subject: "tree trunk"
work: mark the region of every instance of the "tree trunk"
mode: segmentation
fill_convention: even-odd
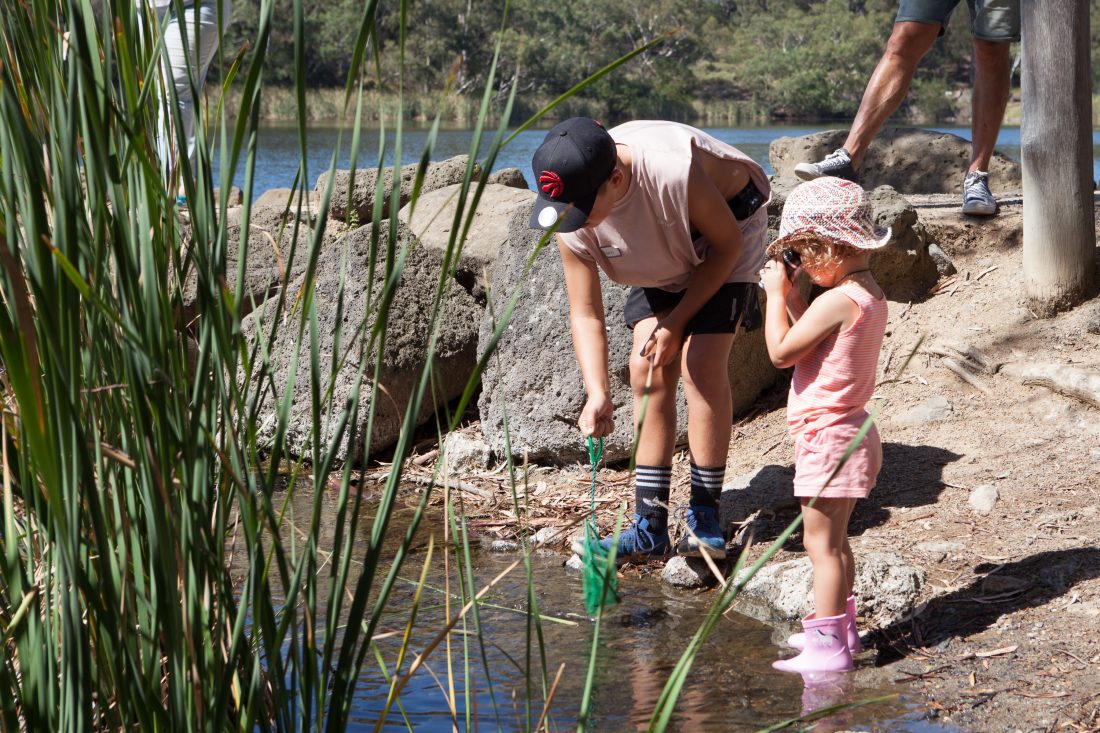
[[[1045,317],[1080,303],[1091,294],[1094,286],[1095,241],[1091,142],[1092,138],[1088,0],[1021,1],[1022,37],[1022,116],[1021,147],[1024,207],[1023,236],[1023,264],[1026,296],[1032,310]]]

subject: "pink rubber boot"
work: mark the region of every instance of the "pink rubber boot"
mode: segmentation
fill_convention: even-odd
[[[855,597],[851,595],[847,598],[846,609],[846,616],[848,620],[847,637],[847,641],[849,650],[852,655],[858,654],[862,651],[862,647],[855,621]],[[797,633],[790,636],[786,643],[793,648],[801,650],[805,647],[805,638],[803,633]],[[814,614],[812,613],[803,619],[803,621],[814,618]]]
[[[847,672],[854,668],[852,657],[847,644],[847,617],[845,613],[837,616],[807,619],[803,621],[806,646],[799,655],[793,658],[774,662],[772,666],[782,671],[805,673],[806,672]]]

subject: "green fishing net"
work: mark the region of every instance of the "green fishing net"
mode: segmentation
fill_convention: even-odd
[[[606,551],[599,545],[595,515],[595,497],[597,478],[597,468],[603,454],[603,438],[598,439],[598,443],[588,436],[587,443],[592,475],[591,490],[591,516],[585,521],[584,540],[584,552],[582,556],[582,583],[588,616],[595,616],[603,605],[618,603],[620,599],[617,593],[617,576],[614,553]]]

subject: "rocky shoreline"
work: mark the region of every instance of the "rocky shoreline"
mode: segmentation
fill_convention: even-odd
[[[860,566],[860,626],[868,643],[857,674],[889,674],[924,691],[929,716],[972,730],[1098,730],[1100,644],[1081,632],[1100,616],[1100,536],[1094,518],[1100,488],[1089,476],[1100,455],[1100,421],[1094,407],[1027,382],[1025,368],[1040,359],[1100,372],[1100,309],[1091,303],[1051,320],[1030,315],[1020,294],[1022,229],[1018,171],[1003,160],[991,180],[1002,212],[988,221],[960,215],[957,190],[970,145],[929,133],[889,133],[869,154],[867,187],[873,191],[876,221],[893,229],[891,248],[871,263],[891,302],[879,390],[885,463],[879,486],[853,515],[852,541]],[[459,395],[494,332],[505,303],[521,284],[523,288],[481,381],[481,399],[461,430],[419,444],[405,469],[411,481],[431,481],[432,467],[443,455],[447,479],[488,543],[505,552],[536,537],[544,550],[561,552],[588,511],[591,474],[572,417],[581,408],[581,385],[569,340],[563,282],[552,246],[532,259],[539,237],[525,227],[532,198],[520,171],[508,171],[485,187],[447,296],[448,317],[438,343],[440,404]],[[755,558],[798,513],[790,494],[791,462],[783,417],[785,375],[769,365],[758,333],[740,335],[729,364],[738,408],[721,511],[733,553],[746,546]],[[371,452],[392,443],[403,415],[398,408],[425,360],[423,316],[430,308],[451,232],[465,158],[432,165],[415,212],[403,200],[399,243],[413,243],[395,301],[380,371],[387,396],[377,404]],[[322,337],[332,328],[340,261],[347,252],[349,273],[366,273],[364,256],[373,204],[374,170],[336,179],[333,215],[324,236],[316,286]],[[248,280],[254,311],[282,289],[300,289],[305,273],[275,256],[312,235],[310,216],[295,217],[287,190],[256,201],[250,213]],[[797,533],[753,582],[736,609],[774,623],[777,644],[808,607],[808,567]],[[631,494],[629,474],[618,460],[627,455],[629,416],[621,411],[599,475],[598,521],[607,528]],[[829,132],[805,138],[776,140],[772,151],[774,196],[768,214],[774,222],[794,181],[785,170],[800,156],[833,149]],[[714,582],[681,560],[622,572],[665,575],[676,586]],[[613,330],[610,343],[616,405],[630,405],[623,370],[627,341]],[[970,369],[968,379],[946,367],[948,357],[967,365],[966,353],[983,355],[1004,369]],[[335,399],[346,395],[361,364],[348,361],[336,374]],[[512,512],[511,480],[502,466],[510,451],[524,514]],[[673,504],[686,498],[686,462],[674,464]],[[610,324],[622,300],[619,289],[608,285],[604,296]],[[923,335],[926,341],[903,377],[897,366]],[[277,364],[294,358],[293,344],[280,344],[270,357]],[[344,318],[362,318],[358,291],[345,306]],[[390,469],[366,467],[364,492]],[[941,190],[913,193],[904,186],[938,180]],[[896,169],[907,177],[895,187],[881,178]],[[506,409],[512,450],[506,451],[502,427]],[[304,434],[290,436],[295,449],[308,451]],[[247,333],[261,332],[258,316]],[[240,212],[229,233],[240,232]]]

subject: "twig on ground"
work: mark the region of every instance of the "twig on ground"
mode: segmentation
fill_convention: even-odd
[[[1025,385],[1041,386],[1069,397],[1074,398],[1096,407],[1100,407],[1100,375],[1082,370],[1055,363],[1007,363],[1002,366],[1001,372],[1018,380]]]
[[[947,368],[969,384],[977,389],[984,394],[988,395],[992,392],[986,385],[970,373],[964,366],[954,359],[950,357],[943,357],[941,363]]]

